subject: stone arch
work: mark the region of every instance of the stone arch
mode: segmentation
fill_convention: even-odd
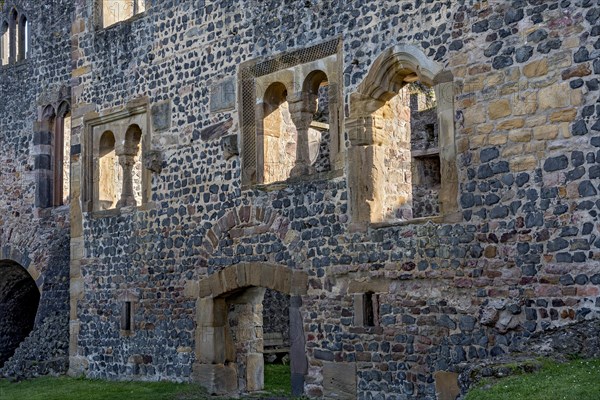
[[[245,205],[230,210],[217,220],[208,231],[202,245],[202,255],[204,259],[208,259],[219,246],[219,241],[223,235],[235,229],[236,231],[234,236],[244,236],[271,232],[283,240],[286,236],[289,230],[290,223],[289,219],[275,212],[270,208]]]
[[[308,284],[308,274],[300,270],[294,270],[280,265],[264,263],[240,263],[226,268],[199,281],[199,296],[196,308],[197,325],[195,339],[195,351],[196,361],[193,368],[193,378],[211,393],[220,394],[260,390],[263,383],[262,300],[266,289],[272,289],[292,296],[290,311],[291,324],[298,330],[302,330],[300,307],[302,303],[301,296],[307,294]],[[304,376],[307,370],[304,333],[295,336],[290,346],[292,377],[292,384],[296,389],[294,395],[302,394]]]
[[[23,340],[30,334],[34,326],[41,294],[37,284],[24,266],[17,262],[10,259],[1,259],[0,264],[0,313],[2,317],[0,321],[0,369],[13,354]]]
[[[3,262],[17,264],[27,272],[35,282],[41,294],[43,290],[43,276],[37,267],[31,261],[27,252],[22,251],[17,247],[10,245],[5,245],[0,248],[0,262]]]
[[[389,223],[384,211],[386,183],[383,173],[386,169],[381,164],[385,162],[385,146],[389,133],[384,129],[386,113],[381,111],[388,103],[409,82],[419,81],[433,88],[438,101],[437,118],[440,129],[440,163],[442,185],[439,196],[441,220],[451,221],[456,219],[458,187],[458,176],[456,164],[456,148],[454,138],[454,99],[453,76],[439,64],[429,59],[420,48],[410,45],[398,45],[384,51],[375,61],[364,79],[355,92],[350,95],[350,115],[346,122],[350,145],[348,159],[348,172],[350,199],[350,209],[353,225],[360,230],[372,223]]]

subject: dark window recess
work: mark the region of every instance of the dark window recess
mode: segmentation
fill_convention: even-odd
[[[121,329],[125,331],[131,331],[132,329],[132,303],[129,301],[127,301],[123,303],[122,312],[121,325]]]
[[[376,326],[376,322],[378,318],[378,296],[372,292],[368,292],[364,294],[363,303],[364,311],[363,309],[364,322],[364,326]]]

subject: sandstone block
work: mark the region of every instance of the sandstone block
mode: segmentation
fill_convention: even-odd
[[[509,100],[505,99],[500,100],[496,101],[490,103],[488,111],[490,119],[496,119],[504,117],[511,115],[512,110],[511,109],[511,105]]]
[[[554,84],[544,88],[539,91],[538,96],[538,100],[540,109],[543,110],[554,108],[559,108],[568,106],[570,103],[570,93],[571,89],[569,88],[568,84],[565,83],[561,84]]]
[[[264,357],[262,353],[249,353],[246,358],[246,376],[247,390],[252,392],[253,391],[258,391],[264,389]]]
[[[525,155],[523,156],[516,157],[509,161],[511,172],[531,171],[537,168],[538,162],[536,155]]]
[[[509,130],[518,128],[522,128],[525,124],[525,120],[521,118],[516,118],[518,119],[514,119],[502,122],[503,123],[498,124],[497,129],[500,130]]]
[[[551,122],[570,122],[574,121],[577,115],[577,110],[575,109],[569,109],[565,110],[557,111],[551,114],[550,119]]]
[[[434,373],[435,386],[438,400],[455,400],[458,396],[460,394],[460,390],[458,384],[458,374],[453,372],[439,371]]]
[[[533,133],[534,139],[539,140],[551,140],[555,139],[558,135],[558,126],[554,125],[544,125],[533,128]]]
[[[238,386],[237,369],[234,365],[228,365],[216,364],[218,365],[196,363],[193,367],[192,377],[193,381],[198,383],[206,389],[209,394],[219,395],[223,395],[237,391]]]
[[[544,58],[540,60],[534,61],[530,63],[523,67],[523,73],[526,77],[531,78],[542,76],[548,74],[548,60]]]

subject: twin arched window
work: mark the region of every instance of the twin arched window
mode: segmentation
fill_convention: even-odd
[[[26,16],[13,8],[9,13],[7,21],[0,22],[0,65],[8,65],[26,59],[29,52],[30,39],[29,24]]]

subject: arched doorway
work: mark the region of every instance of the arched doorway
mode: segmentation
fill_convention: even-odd
[[[293,270],[282,266],[263,263],[244,263],[231,266],[200,281],[200,296],[197,303],[197,323],[194,374],[194,379],[207,389],[211,394],[222,394],[259,391],[263,389],[264,377],[263,300],[267,288],[290,296],[289,316],[290,324],[290,359],[292,387],[292,394],[301,395],[303,391],[303,379],[308,367],[305,352],[305,342],[302,319],[300,309],[302,303],[301,295],[306,294],[308,282],[308,276],[305,272]]]
[[[26,270],[16,262],[5,260],[0,260],[0,317],[0,363],[0,369],[14,353],[20,344],[29,334],[33,328],[40,298],[40,293],[35,282]]]

